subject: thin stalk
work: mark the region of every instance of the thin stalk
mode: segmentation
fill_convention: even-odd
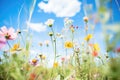
[[[85,23],[85,27],[86,35],[88,35],[88,26],[86,21]]]
[[[51,35],[50,39],[51,38],[52,45],[53,47],[53,51],[55,51],[54,44],[52,37]],[[55,60],[54,61],[55,63]]]
[[[23,38],[22,34],[20,34],[23,44],[25,45],[25,42]]]
[[[10,49],[11,47],[11,46],[7,40],[7,43],[9,47]]]
[[[54,31],[52,27],[51,28],[51,29],[53,33],[54,41],[52,38],[52,40],[54,43],[54,52],[55,56],[54,59],[54,63],[56,60],[56,53],[57,55],[56,50],[56,39]]]
[[[63,48],[65,52],[65,53],[67,57],[67,49],[65,48]],[[64,40],[62,38],[62,43],[64,47]]]
[[[53,34],[53,38],[52,38],[52,36],[51,36],[52,46],[53,46],[53,51],[54,51],[55,57],[54,57],[54,63],[56,61],[56,55],[57,53],[56,53],[56,37],[55,37],[55,34],[53,28],[51,27],[51,30]],[[51,72],[51,78],[53,73],[53,67]],[[55,38],[53,39],[53,38]]]

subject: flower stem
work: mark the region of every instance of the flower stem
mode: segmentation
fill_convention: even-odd
[[[9,47],[10,49],[11,47],[11,46],[7,40],[7,43]]]
[[[51,28],[51,29],[53,33],[54,41],[52,38],[52,42],[54,42],[54,44],[52,43],[54,46],[53,45],[54,48],[54,53],[55,55],[54,60],[55,63],[56,59],[56,53],[57,55],[56,50],[56,39],[54,31],[52,27]]]

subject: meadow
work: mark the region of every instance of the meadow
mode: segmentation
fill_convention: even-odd
[[[41,51],[34,51],[31,55],[31,50],[34,50],[33,46],[35,41],[34,39],[33,30],[32,32],[30,28],[30,24],[28,22],[27,28],[28,29],[24,30],[23,29],[6,26],[5,25],[0,27],[0,80],[120,80],[120,28],[120,24],[118,23],[114,23],[114,21],[111,16],[111,13],[109,8],[104,5],[110,2],[105,1],[101,1],[101,6],[97,8],[96,14],[92,14],[86,15],[80,19],[84,25],[83,26],[83,27],[75,25],[72,19],[67,17],[63,19],[63,27],[58,33],[56,30],[53,24],[57,24],[55,19],[49,18],[43,23],[47,26],[48,32],[46,30],[46,36],[49,40],[40,41],[36,46],[34,47],[39,49]],[[97,34],[96,33],[96,29],[98,26],[101,27],[101,33]],[[97,37],[99,38],[101,34],[103,39],[101,43],[97,42]],[[100,44],[104,44],[104,47],[101,47]],[[59,54],[59,51],[63,52],[61,53],[63,54]],[[42,38],[43,36],[42,37],[38,36],[36,36]],[[49,55],[53,55],[52,57]],[[52,62],[49,61],[52,60]]]

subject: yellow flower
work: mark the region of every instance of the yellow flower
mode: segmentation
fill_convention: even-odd
[[[45,60],[46,58],[46,56],[42,54],[39,55],[39,56],[41,60]]]
[[[88,34],[84,39],[87,41],[88,41],[94,36],[92,34]]]
[[[18,44],[14,44],[10,51],[13,52],[13,51],[17,51],[18,50],[20,45]]]
[[[56,67],[54,68],[58,67],[58,62],[54,62],[53,67]]]
[[[46,58],[46,56],[44,55],[42,55],[42,60],[45,60]]]
[[[74,32],[74,28],[71,28],[72,34]]]
[[[98,44],[96,43],[94,44],[93,45],[94,51],[100,51],[100,48]]]
[[[67,48],[73,48],[73,42],[69,41],[66,41],[64,45],[66,49]]]

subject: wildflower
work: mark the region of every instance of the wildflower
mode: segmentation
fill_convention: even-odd
[[[41,59],[44,60],[46,59],[46,56],[44,55],[42,55]]]
[[[48,48],[50,41],[49,40],[45,40],[44,43]]]
[[[93,45],[94,51],[100,51],[100,48],[98,44],[96,43],[94,44]]]
[[[94,44],[90,43],[89,46],[92,47],[93,45]]]
[[[17,33],[17,34],[21,34],[21,32],[18,28]]]
[[[4,47],[6,44],[6,39],[2,36],[0,36],[0,49]]]
[[[17,35],[18,34],[14,32],[16,31],[12,28],[7,29],[6,26],[4,26],[1,28],[0,35],[5,37],[6,40],[12,40],[16,39]]]
[[[73,34],[74,30],[74,26],[72,25],[71,24],[70,29],[72,32]]]
[[[64,45],[66,49],[67,48],[73,48],[73,42],[69,41],[66,41]]]
[[[117,53],[120,53],[120,48],[119,46],[116,50]]]
[[[106,54],[106,58],[109,58],[108,54],[107,56]]]
[[[16,51],[20,49],[20,45],[18,44],[14,44],[10,51],[12,51],[10,52]]]
[[[32,73],[30,75],[30,79],[28,80],[35,80],[36,76],[36,74]]]
[[[62,57],[61,60],[63,63],[65,61],[65,57]]]
[[[46,58],[46,56],[42,54],[39,55],[39,56],[41,60],[45,60]]]
[[[53,67],[56,67],[54,68],[58,67],[58,62],[54,62]]]
[[[30,65],[28,64],[23,64],[23,67],[22,65],[21,70],[24,70],[29,71],[30,69]]]
[[[83,20],[87,23],[88,21],[88,17],[86,15],[84,18],[83,16]]]
[[[77,29],[80,27],[76,26],[76,30]]]
[[[72,33],[74,32],[74,28],[71,29]]]
[[[40,54],[39,57],[42,58],[42,54]]]
[[[40,41],[39,45],[42,46],[43,45]]]
[[[99,73],[95,73],[93,76],[95,80],[96,79],[99,77]]]
[[[83,47],[85,43],[83,42],[81,44]]]
[[[80,52],[80,48],[75,48],[75,52],[78,53]]]
[[[73,22],[73,20],[68,18],[65,18],[64,21],[65,25],[71,25]]]
[[[98,56],[98,52],[100,51],[100,48],[98,44],[96,43],[94,44],[90,44],[91,47],[93,47],[93,51],[92,54],[94,57]]]
[[[74,26],[72,24],[69,28],[72,29],[70,28],[74,28]]]
[[[33,59],[32,62],[33,65],[36,65],[38,61],[37,59]]]
[[[92,34],[88,34],[84,39],[87,41],[88,41],[93,37]]]
[[[63,39],[65,37],[62,35],[60,35],[60,38]]]
[[[53,36],[53,32],[49,32],[49,36]]]
[[[56,36],[59,37],[62,35],[59,33],[57,33]]]
[[[48,19],[45,23],[47,26],[52,27],[54,23],[54,20],[52,19]]]
[[[93,55],[94,57],[98,56],[98,52],[97,51],[93,51],[92,53],[92,57]]]

